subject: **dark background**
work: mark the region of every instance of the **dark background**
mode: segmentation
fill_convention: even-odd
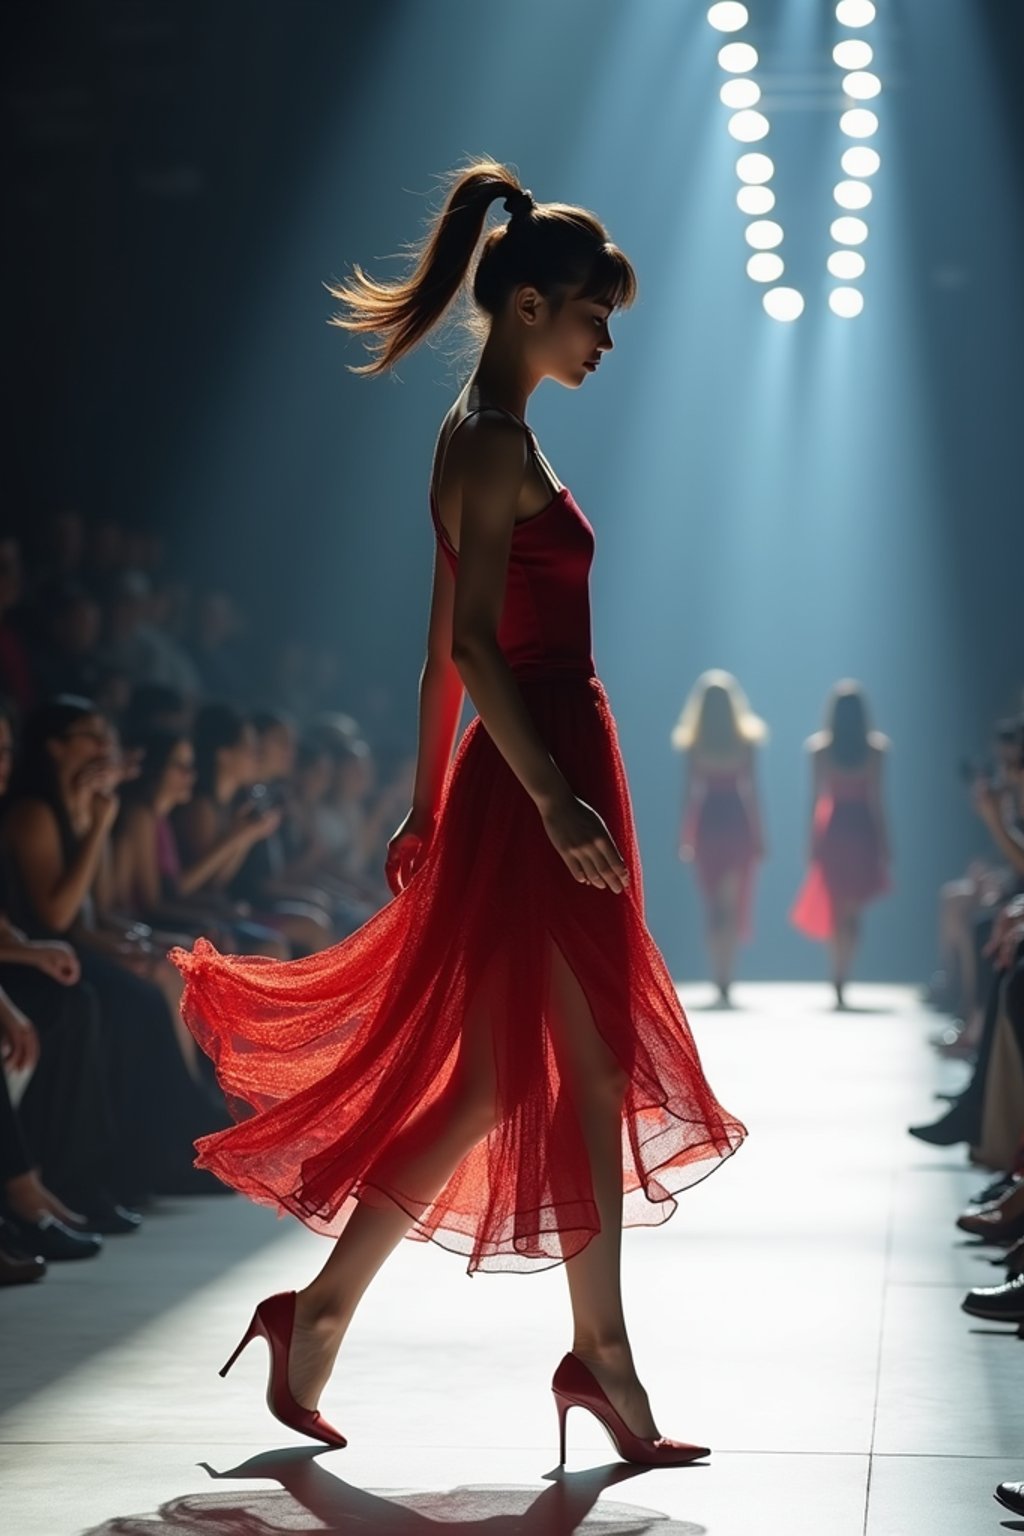
[[[332,305],[321,285],[357,260],[387,275],[387,257],[420,234],[441,173],[472,152],[516,163],[537,196],[594,206],[641,269],[642,303],[616,324],[617,353],[590,392],[541,391],[530,411],[548,453],[596,525],[595,654],[617,712],[637,807],[651,925],[677,975],[703,971],[694,893],[674,857],[680,772],[667,736],[693,678],[707,665],[730,666],[773,728],[762,771],[773,859],[762,880],[748,975],[819,975],[822,958],[785,925],[806,842],[806,768],[801,748],[835,676],[859,675],[894,746],[889,782],[899,885],[869,921],[862,973],[910,979],[931,965],[936,885],[986,846],[956,777],[958,758],[984,752],[991,719],[1015,706],[1024,675],[1020,642],[1022,349],[1021,8],[1001,0],[928,0],[880,7],[875,64],[885,83],[864,317],[836,323],[808,265],[808,314],[793,328],[772,325],[747,278],[713,52],[721,42],[690,0],[525,0],[505,13],[465,0],[358,5],[311,0],[136,0],[5,5],[0,49],[6,169],[3,262],[3,484],[8,521],[24,528],[39,509],[67,500],[90,514],[167,528],[181,569],[234,587],[255,621],[337,645],[350,681],[380,680],[412,734],[432,553],[424,495],[433,435],[461,376],[441,348],[422,349],[392,379],[367,383],[345,372],[359,348],[325,324]],[[784,4],[749,2],[768,83],[775,95],[780,204],[809,251],[826,233],[836,114],[827,96],[831,6],[806,7],[802,34]]]

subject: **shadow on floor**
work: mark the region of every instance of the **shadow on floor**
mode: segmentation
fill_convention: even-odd
[[[571,1536],[581,1529],[589,1536],[706,1536],[707,1527],[631,1505],[597,1502],[603,1491],[643,1473],[647,1469],[621,1462],[577,1473],[558,1471],[546,1475],[547,1488],[466,1486],[444,1491],[405,1491],[389,1496],[362,1490],[336,1477],[317,1463],[323,1449],[300,1447],[260,1454],[221,1472],[202,1462],[212,1479],[269,1479],[281,1484],[281,1490],[189,1494],[163,1504],[155,1515],[119,1516],[89,1529],[83,1536],[196,1536],[280,1536],[312,1528],[325,1532],[376,1532],[383,1536],[417,1536],[441,1528],[457,1536]]]

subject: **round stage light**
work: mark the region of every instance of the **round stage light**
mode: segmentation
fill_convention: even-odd
[[[864,138],[872,136],[878,129],[878,118],[872,111],[861,108],[856,108],[843,113],[840,119],[840,129],[845,135],[855,138]]]
[[[758,62],[758,53],[751,45],[743,43],[730,43],[719,49],[718,62],[722,69],[729,73],[742,74],[754,69]]]
[[[847,216],[838,218],[831,223],[830,230],[833,240],[840,245],[858,245],[868,238],[868,226],[862,219]]]
[[[757,250],[770,250],[782,243],[784,235],[782,227],[774,221],[768,220],[759,220],[750,224],[745,231],[745,237],[748,244]]]
[[[747,24],[749,17],[746,7],[739,3],[731,3],[731,0],[720,0],[720,3],[713,4],[708,11],[707,20],[712,27],[723,32],[734,32],[740,30]]]
[[[841,158],[841,165],[843,170],[848,176],[857,177],[867,177],[873,175],[878,169],[880,165],[880,157],[877,151],[867,146],[854,146],[845,150]]]
[[[734,114],[729,120],[728,129],[730,135],[738,141],[747,143],[756,142],[766,137],[770,130],[769,120],[762,114],[755,111],[742,111]]]
[[[736,171],[740,180],[748,184],[757,185],[762,184],[770,180],[774,173],[774,164],[771,158],[761,153],[754,152],[740,156],[736,164]]]
[[[864,69],[873,61],[873,50],[867,42],[857,39],[848,39],[837,44],[833,49],[833,58],[836,65],[845,70],[857,70]]]
[[[881,91],[881,82],[878,76],[868,71],[857,71],[846,75],[843,81],[843,88],[846,95],[856,100],[868,100],[878,96]]]
[[[842,318],[852,318],[860,314],[864,307],[864,296],[859,290],[848,287],[840,287],[832,291],[829,295],[829,305],[833,312]]]
[[[873,195],[870,187],[861,181],[847,180],[838,183],[834,189],[834,197],[837,204],[845,209],[852,210],[864,209],[870,203]]]
[[[776,200],[774,192],[766,186],[743,186],[738,191],[736,195],[737,206],[743,213],[755,217],[763,215],[769,212],[774,208]]]
[[[796,320],[804,311],[804,300],[799,291],[791,288],[779,287],[771,289],[764,294],[762,303],[767,313],[776,320],[788,322]]]
[[[836,6],[836,18],[842,25],[852,28],[858,28],[868,25],[875,19],[876,8],[871,0],[839,0]]]
[[[761,100],[761,88],[754,80],[747,78],[733,78],[723,83],[719,92],[721,103],[735,110],[752,108]]]
[[[866,268],[865,258],[859,252],[851,250],[840,250],[830,254],[827,264],[828,270],[832,275],[846,282],[852,281],[862,276]]]
[[[746,269],[748,275],[754,282],[773,282],[783,275],[784,267],[784,261],[777,255],[766,252],[760,252],[751,256],[747,262]]]

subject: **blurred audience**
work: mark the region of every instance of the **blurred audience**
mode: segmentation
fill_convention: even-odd
[[[194,1168],[194,1139],[232,1122],[221,1089],[179,1017],[180,977],[166,959],[166,947],[205,934],[221,949],[284,958],[315,952],[354,930],[390,898],[380,873],[387,839],[406,807],[411,785],[407,746],[393,752],[394,780],[378,789],[372,749],[355,718],[317,713],[338,706],[338,663],[332,652],[260,628],[276,665],[262,665],[247,644],[248,624],[233,595],[217,587],[198,592],[168,572],[163,538],[104,519],[90,524],[74,506],[60,506],[32,524],[25,567],[21,539],[0,531],[0,690],[11,702],[0,705],[0,1286],[41,1279],[49,1263],[100,1256],[108,1235],[135,1232],[161,1195],[229,1194],[208,1171]],[[401,741],[396,725],[380,718],[381,739]]]

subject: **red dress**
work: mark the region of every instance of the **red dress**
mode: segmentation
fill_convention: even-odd
[[[468,1269],[537,1270],[573,1256],[600,1228],[581,1128],[560,1076],[549,1025],[549,940],[560,949],[587,997],[597,1029],[629,1077],[623,1113],[624,1224],[659,1224],[672,1215],[675,1193],[703,1179],[740,1146],[746,1128],[720,1106],[706,1080],[675,988],[644,920],[640,869],[627,786],[614,721],[591,657],[588,580],[594,545],[593,529],[565,488],[543,511],[514,527],[499,641],[536,727],[575,793],[602,814],[631,871],[632,886],[622,894],[577,883],[550,842],[536,808],[477,717],[464,732],[448,767],[432,845],[407,887],[355,932],[325,952],[292,961],[220,955],[207,940],[171,953],[185,975],[184,1018],[215,1067],[237,1124],[196,1141],[198,1163],[253,1199],[289,1211],[318,1233],[338,1235],[359,1196],[374,1202],[382,1185],[365,1176],[391,1137],[437,1099],[453,1070],[464,1012],[481,987],[492,1023],[501,1120],[467,1157],[429,1207],[390,1187],[385,1191],[413,1217],[411,1237],[429,1238],[468,1257]],[[458,560],[432,507],[436,535],[452,568]]]
[[[698,768],[700,789],[691,796],[688,813],[681,832],[680,848],[692,847],[697,881],[705,901],[713,902],[723,878],[739,876],[739,936],[746,941],[751,937],[750,917],[754,875],[758,858],[754,832],[745,795],[753,791],[747,766],[732,768]]]
[[[812,857],[808,873],[790,914],[791,923],[810,938],[825,941],[836,937],[835,904],[862,906],[891,889],[878,822],[869,800],[869,769],[854,771],[837,769],[828,764],[813,816]]]

